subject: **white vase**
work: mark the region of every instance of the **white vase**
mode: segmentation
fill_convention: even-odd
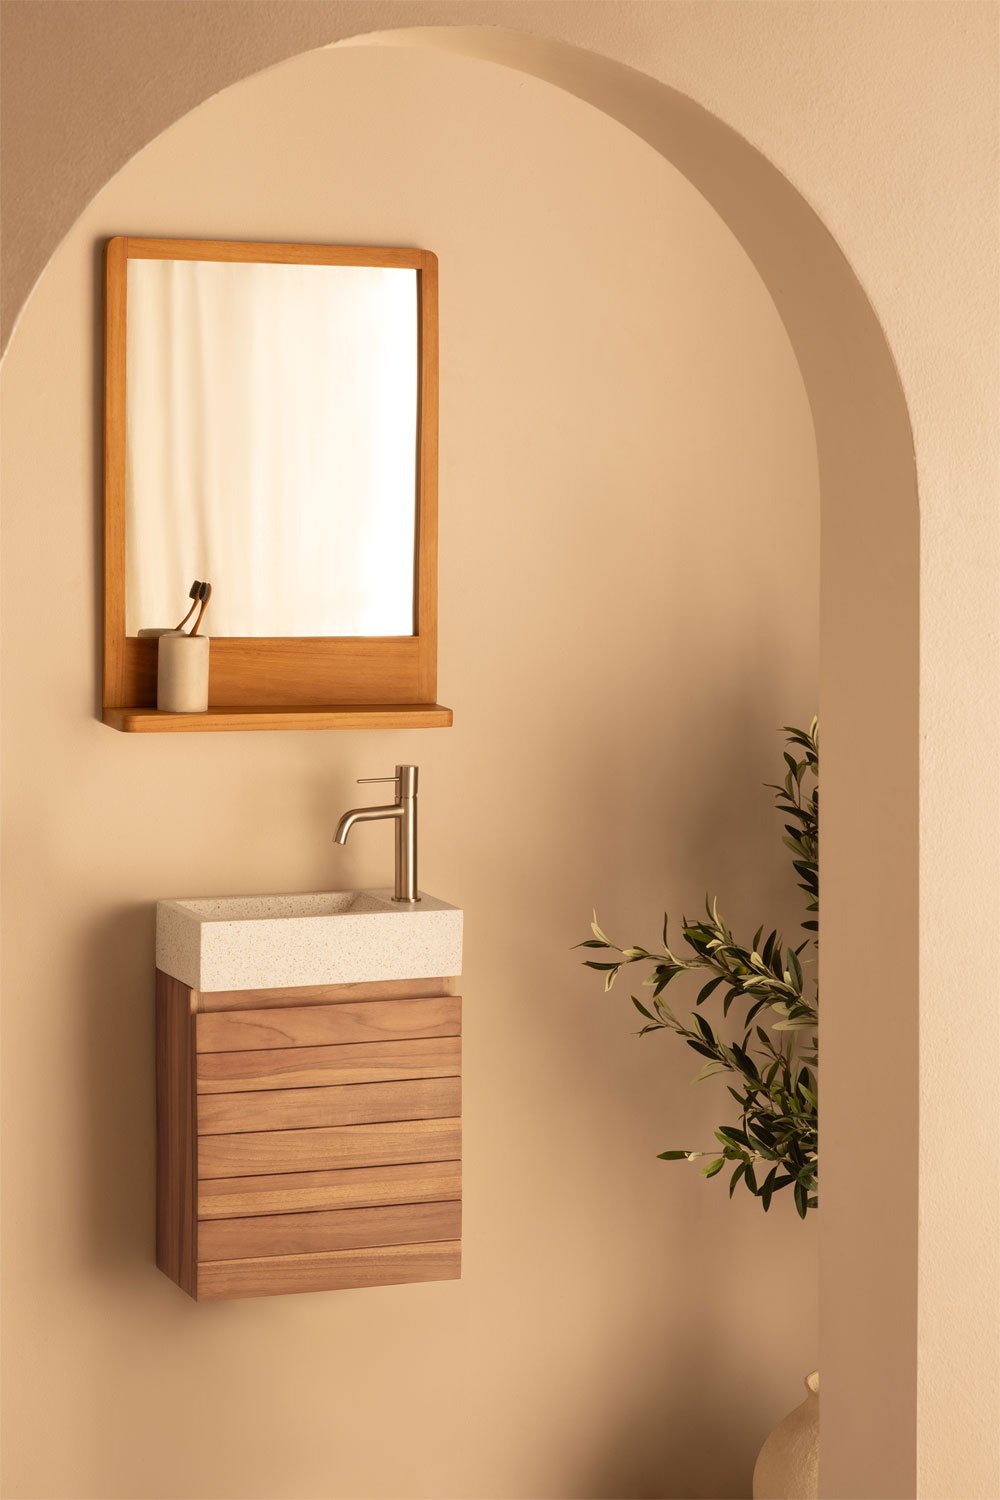
[[[805,1378],[807,1395],[804,1401],[783,1419],[766,1439],[757,1458],[753,1475],[753,1500],[816,1500],[818,1494],[819,1440],[820,1421],[819,1404],[819,1373],[813,1372]]]

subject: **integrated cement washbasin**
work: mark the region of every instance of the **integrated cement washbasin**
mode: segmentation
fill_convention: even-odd
[[[156,967],[199,992],[264,989],[457,976],[461,971],[463,915],[460,909],[423,892],[418,904],[395,903],[390,889],[297,894],[166,900],[157,903]]]

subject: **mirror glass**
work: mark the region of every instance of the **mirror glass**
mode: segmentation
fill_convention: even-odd
[[[212,582],[205,632],[216,637],[413,636],[419,393],[418,287],[416,270],[378,267],[130,258],[127,269],[126,440],[126,634],[174,626],[186,612],[193,579]]]

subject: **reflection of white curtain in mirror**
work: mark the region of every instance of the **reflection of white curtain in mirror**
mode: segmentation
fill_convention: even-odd
[[[208,579],[214,586],[207,631],[226,636],[360,636],[413,634],[418,364],[417,272],[407,269],[134,259],[128,263],[127,327],[126,631],[171,626],[183,616],[192,579]]]

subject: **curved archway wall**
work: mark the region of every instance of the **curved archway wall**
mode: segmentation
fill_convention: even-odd
[[[687,181],[631,133],[568,94],[489,63],[410,49],[364,48],[307,54],[225,92],[151,143],[92,202],[46,270],[5,362],[6,549],[20,564],[4,590],[16,620],[51,535],[61,539],[45,570],[60,607],[5,672],[11,818],[8,970],[13,988],[45,999],[9,1023],[8,1140],[33,1140],[47,1169],[10,1154],[4,1200],[19,1223],[7,1272],[23,1291],[8,1325],[16,1347],[52,1297],[84,1358],[52,1391],[55,1338],[23,1352],[8,1414],[8,1488],[15,1494],[164,1495],[508,1496],[745,1494],[756,1445],[816,1360],[816,1232],[783,1204],[770,1216],[654,1159],[684,1129],[710,1141],[721,1090],[691,1092],[688,1059],[637,1039],[626,995],[608,1003],[572,952],[595,902],[615,929],[658,932],[661,902],[688,907],[718,883],[739,925],[752,931],[761,906],[795,920],[795,892],[764,783],[780,756],[774,726],[811,710],[817,687],[818,486],[812,416],[788,336],[746,253]],[[101,239],[123,223],[271,237],[420,241],[436,248],[442,264],[442,591],[441,674],[462,710],[445,735],[272,736],[151,746],[93,723],[91,541],[95,456],[94,278]],[[149,1077],[151,899],[163,891],[308,888],[383,881],[390,848],[378,832],[342,853],[329,842],[338,811],[358,799],[354,780],[398,759],[419,759],[424,773],[423,876],[466,906],[466,1266],[462,1284],[213,1308],[191,1306],[150,1263],[152,1159]],[[58,400],[62,440],[39,454],[31,412]],[[184,1410],[183,1436],[151,1466],[147,1454]],[[40,1454],[39,1416],[60,1427],[60,1445]],[[46,1276],[33,1269],[41,1238],[58,1262]],[[748,1393],[746,1369],[764,1346],[769,1359]],[[73,1023],[93,1032],[93,1052],[81,1058]],[[203,1372],[207,1398],[190,1405],[194,1372]],[[43,840],[23,809],[45,807]],[[768,587],[780,535],[782,586]],[[44,1089],[29,1061],[51,1057]],[[38,909],[43,884],[59,918]],[[796,1310],[775,1328],[774,1303]]]
[[[977,350],[966,336],[974,318],[989,307],[995,260],[974,231],[957,248],[939,231],[954,213],[956,203],[980,202],[984,205],[983,226],[988,227],[993,180],[988,173],[992,92],[991,58],[995,58],[992,6],[923,6],[918,23],[912,8],[906,8],[906,35],[899,31],[899,9],[868,7],[809,7],[808,20],[802,7],[756,6],[657,6],[658,24],[643,28],[643,7],[632,8],[641,35],[620,20],[610,27],[601,7],[547,6],[516,7],[518,24],[527,28],[529,15],[541,28],[590,42],[662,73],[692,79],[692,91],[723,104],[731,118],[753,120],[757,139],[775,138],[779,155],[798,160],[800,180],[815,182],[818,199],[879,295],[879,306],[890,327],[893,348],[903,364],[911,406],[917,421],[918,452],[922,458],[924,515],[930,514],[934,547],[932,583],[964,573],[971,577],[989,566],[991,537],[980,519],[987,499],[995,452],[990,446],[995,378],[988,341]],[[933,1191],[924,1195],[924,1232],[922,1245],[923,1335],[929,1357],[922,1372],[923,1450],[921,1472],[921,1494],[954,1494],[954,1445],[948,1431],[961,1429],[951,1416],[961,1410],[970,1418],[969,1430],[989,1428],[994,1353],[974,1331],[990,1324],[982,1313],[990,1285],[989,1246],[995,1244],[995,1202],[977,1192],[965,1237],[980,1246],[980,1259],[943,1295],[949,1265],[938,1211],[944,1200]],[[925,895],[934,921],[944,922],[949,909],[982,914],[981,930],[987,930],[995,891],[995,851],[990,840],[990,788],[981,788],[975,821],[959,799],[949,798],[942,781],[942,748],[972,728],[967,702],[952,692],[950,681],[932,679],[927,718],[930,740],[925,769],[925,839],[937,861]],[[976,1059],[952,1045],[948,1056],[940,1057],[937,1047],[941,1023],[930,1013],[924,1015],[926,1061],[923,1084],[924,1105],[951,1104],[949,1119],[939,1110],[924,1154],[929,1182],[938,1164],[959,1159],[957,1145],[970,1135],[985,1138],[991,1131],[983,1093],[971,1089],[957,1106],[953,1087],[958,1078],[967,1083]],[[875,1469],[865,1467],[865,1433],[845,1427],[830,1380],[838,1351],[828,1342],[823,1351],[826,1382],[825,1431],[837,1435],[825,1458],[827,1493],[846,1494],[874,1493]],[[983,998],[975,1020],[973,1048],[981,1056],[990,1056],[995,1037],[984,1032],[989,1020],[989,980],[997,969],[981,945],[975,957],[963,956],[960,976],[948,971],[928,946],[926,967],[939,997],[960,984],[965,1014],[969,1016],[969,995]],[[832,123],[837,114],[826,97],[826,110],[816,105],[816,89],[838,100],[849,97],[848,115],[869,125],[866,141],[891,139],[891,149],[867,163],[861,191],[844,196],[845,161],[858,155],[840,141]],[[932,592],[929,614],[925,607],[925,630],[929,620],[932,661],[960,653],[961,644],[979,631],[974,588],[944,608]],[[831,1150],[850,1152],[851,1136],[838,1129],[832,1149],[835,1104],[827,1091],[827,1264],[837,1256],[832,1233],[838,1228],[866,1249],[871,1248],[873,1218],[857,1201],[831,1226],[830,1200],[836,1185],[830,1181]],[[951,123],[937,115],[929,127],[922,103],[930,90],[929,66],[936,86],[943,78],[959,76],[963,102],[960,161],[942,150],[941,134]],[[905,243],[898,238],[882,261],[867,252],[863,226],[898,208],[901,186],[911,181],[921,186],[919,198],[911,192]],[[912,602],[901,610],[903,672],[884,679],[882,693],[872,684],[884,722],[895,692],[905,698],[914,684],[905,664],[912,656]],[[996,1490],[991,1468],[995,1455],[981,1447],[965,1450],[963,1493],[990,1495]],[[850,675],[865,656],[847,649],[842,672],[826,650],[824,712],[829,729],[837,718],[830,692],[831,682],[850,697]],[[964,470],[960,527],[948,527],[948,510],[942,502],[944,470],[958,463]],[[949,882],[949,841],[972,852],[981,879],[973,892],[961,880]],[[336,26],[327,21],[330,35],[379,22],[378,6],[338,6]],[[882,552],[902,573],[912,556],[904,537],[912,534],[913,510],[900,509],[901,531]],[[888,1467],[901,1460],[889,1482],[904,1485],[908,1435],[904,1417],[901,1448],[889,1450],[878,1493],[908,1493],[907,1488],[884,1488]],[[831,550],[829,528],[824,535],[824,560],[833,568],[842,567],[851,538],[849,520],[858,521],[857,508],[844,511],[839,564]],[[795,55],[797,75],[781,78],[784,89],[762,86],[760,79],[775,67],[774,59]],[[946,164],[947,180],[936,181],[931,191],[927,179],[933,172],[922,146],[932,128],[936,138],[935,159]],[[912,782],[905,777],[899,792],[904,838],[912,835]],[[894,745],[914,745],[913,716],[907,711],[893,723]],[[956,1367],[956,1350],[976,1349],[974,1385],[963,1379]],[[837,764],[846,765],[828,735],[826,785],[829,810]],[[873,806],[852,812],[845,806],[846,828],[872,828]],[[895,970],[893,978],[903,1011],[914,974]],[[982,714],[995,712],[995,703],[989,698],[979,704],[973,742],[983,743]],[[970,658],[957,676],[966,701],[976,676]],[[838,1314],[839,1327],[851,1329],[851,1322],[839,1318],[840,1311],[865,1316],[866,1304],[838,1308],[835,1298],[826,1304]],[[828,896],[836,851],[831,848],[835,826],[831,818],[826,845]],[[887,1267],[876,1258],[871,1268],[872,1301],[877,1301],[880,1277]],[[500,18],[504,6],[477,6],[476,19]],[[907,1263],[912,1271],[912,1257],[904,1256],[902,1310],[913,1306],[907,1295]],[[828,1024],[826,1042],[829,1078],[837,1076],[830,1064],[836,1039]],[[792,105],[791,129],[775,128],[769,117],[787,113]],[[433,7],[419,4],[409,11],[416,19],[434,20]],[[556,57],[546,47],[535,65],[548,73]],[[827,954],[830,950],[831,923],[837,919],[826,900]],[[845,1470],[843,1484],[830,1469],[830,1451]],[[914,299],[912,287],[933,286],[934,296]],[[851,1372],[859,1410],[866,1404],[858,1389],[858,1367]],[[827,628],[835,617],[828,585],[826,597]],[[913,1347],[905,1337],[899,1361],[905,1366]],[[870,1369],[874,1391],[885,1368],[877,1364]],[[860,462],[857,482],[872,478],[872,469]],[[885,803],[878,810],[881,828],[893,812]],[[943,390],[938,366],[945,359],[948,391]],[[912,475],[904,474],[902,490],[912,498]],[[912,891],[904,890],[903,901],[912,917]],[[836,975],[827,973],[827,996],[836,985]],[[808,120],[808,130],[795,132],[796,119]],[[822,77],[814,63],[820,50],[824,59]],[[905,947],[906,923],[894,939]],[[885,370],[884,351],[874,350],[876,361]],[[988,771],[988,762],[973,759],[971,766]],[[236,6],[228,8],[237,28],[236,12],[249,8]],[[809,104],[795,92],[797,84],[809,95]],[[895,276],[904,290],[897,294],[890,277]],[[249,7],[259,19],[267,7]],[[897,1073],[901,1067],[898,1048],[893,1058]],[[465,7],[449,7],[450,20]],[[897,1128],[906,1140],[905,1116]],[[909,1218],[902,1226],[904,1237],[913,1225]],[[810,67],[802,66],[802,52],[809,54]],[[824,467],[824,499],[830,496]],[[871,1164],[870,1146],[860,1154]],[[901,594],[913,591],[904,578]],[[977,1409],[984,1417],[982,1424],[974,1421]],[[872,605],[872,595],[865,594],[865,607]],[[945,244],[950,263],[945,274]],[[711,175],[698,183],[705,190]],[[815,410],[815,386],[809,384]],[[322,7],[309,7],[314,18]],[[285,7],[287,17],[299,7]],[[885,644],[891,656],[895,641]],[[879,640],[879,621],[872,639]],[[877,1012],[885,1015],[883,998]],[[866,499],[863,487],[855,498]],[[403,7],[394,7],[395,20]],[[826,338],[832,348],[837,338]]]

